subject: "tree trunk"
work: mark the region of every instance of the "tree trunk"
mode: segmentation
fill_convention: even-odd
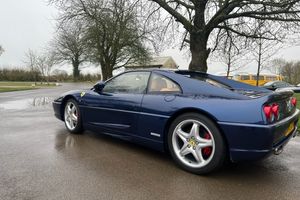
[[[258,65],[258,67],[256,81],[256,86],[259,86],[259,81],[260,71],[261,65],[259,60]]]
[[[76,81],[79,79],[80,73],[79,66],[79,62],[78,61],[74,61],[72,62],[73,66],[73,80]]]
[[[208,37],[204,35],[206,34],[200,33],[191,33],[190,36],[190,49],[192,57],[192,59],[189,65],[189,70],[204,72],[206,73],[207,71],[207,60],[210,53],[210,49],[207,49],[207,47]]]
[[[231,67],[231,63],[228,63],[227,72],[226,77],[229,78],[230,74]]]
[[[101,64],[102,78],[103,82],[104,81],[112,77],[113,76],[112,74],[113,68],[114,67],[110,66],[110,64]]]
[[[260,38],[259,43],[259,47],[258,45],[259,49],[258,58],[258,62],[257,75],[256,86],[259,86],[259,79],[261,68],[262,53],[262,43]]]
[[[232,59],[231,50],[232,52],[232,47],[233,43],[232,45],[231,40],[229,44],[230,46],[229,47],[227,57],[228,55],[227,70],[227,78],[229,78],[231,70],[232,61],[231,57]]]

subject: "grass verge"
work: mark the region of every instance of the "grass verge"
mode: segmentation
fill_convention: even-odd
[[[55,85],[55,83],[48,83],[50,84],[45,83],[23,82],[2,82],[1,80],[0,85],[0,93],[5,92],[20,91],[25,90],[29,90],[43,88],[54,87]]]
[[[27,87],[17,88],[18,87],[8,88],[0,87],[0,93],[5,92],[21,91],[26,90],[31,90],[36,89],[38,88],[33,88],[29,87],[31,88]]]
[[[294,95],[297,99],[298,104],[297,102],[297,108],[300,109],[300,93],[295,93]],[[298,122],[298,129],[300,129],[300,119]]]

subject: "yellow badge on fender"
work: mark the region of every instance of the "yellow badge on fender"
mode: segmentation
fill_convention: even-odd
[[[83,97],[86,93],[85,92],[81,92],[81,95],[79,96]]]

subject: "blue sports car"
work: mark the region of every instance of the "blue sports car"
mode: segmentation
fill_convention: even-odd
[[[229,159],[234,162],[262,159],[272,153],[279,154],[290,139],[296,135],[299,111],[296,107],[297,102],[292,91],[275,92],[262,88],[256,87],[224,78],[194,71],[173,71],[154,69],[147,70],[136,70],[123,73],[104,82],[100,82],[91,89],[84,91],[72,91],[64,94],[53,102],[55,116],[64,122],[68,131],[75,134],[80,133],[84,130],[89,130],[113,136],[134,142],[161,151],[168,151],[179,166],[187,171],[198,174],[203,174],[211,172],[221,167],[225,160]]]

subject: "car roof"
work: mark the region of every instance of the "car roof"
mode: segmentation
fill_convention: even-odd
[[[142,68],[140,69],[130,69],[126,70],[126,72],[130,72],[141,71],[169,71],[171,72],[178,71],[178,69],[161,68]]]
[[[125,71],[128,72],[133,72],[144,71],[153,72],[157,71],[158,72],[164,72],[179,73],[179,74],[184,73],[182,74],[187,73],[195,73],[205,75],[210,75],[210,74],[198,71],[188,70],[173,69],[167,68],[146,68],[144,69],[130,69]]]

